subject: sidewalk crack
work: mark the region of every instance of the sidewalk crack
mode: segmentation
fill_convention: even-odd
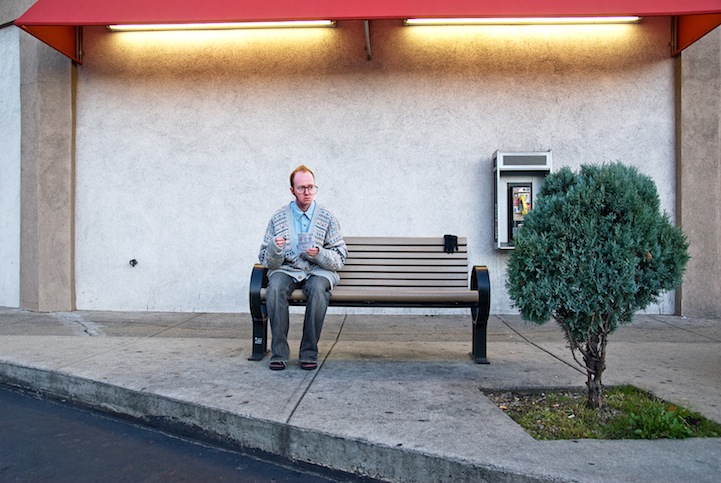
[[[204,313],[196,313],[195,315],[187,319],[181,321],[176,324],[169,326],[151,335],[147,336],[147,338],[152,338],[160,335],[161,334],[176,328],[201,316],[206,314]]]
[[[327,353],[319,363],[318,368],[312,373],[310,382],[306,386],[290,413],[286,419],[285,424],[289,424],[299,406],[304,400],[309,390],[322,368],[325,362],[329,357],[335,347],[338,343],[348,316],[348,314],[345,314],[336,338]]]
[[[719,339],[703,334],[697,332],[681,326],[672,323],[667,320],[660,318],[656,317],[653,315],[649,315],[649,319],[650,318],[656,321],[667,325],[676,329],[684,331],[697,336],[705,338],[711,341],[717,342],[721,342]]]
[[[78,326],[82,327],[81,331],[91,337],[96,336],[103,336],[105,335],[97,325],[91,321],[87,320],[80,314],[73,312],[59,312],[52,315],[62,323],[67,323],[73,326]]]

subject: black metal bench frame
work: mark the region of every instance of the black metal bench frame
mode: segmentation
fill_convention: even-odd
[[[394,237],[344,237],[350,253],[343,269],[339,272],[342,281],[332,292],[330,306],[359,307],[470,308],[472,320],[472,345],[471,356],[477,363],[488,364],[487,353],[487,325],[490,309],[490,277],[486,266],[473,266],[470,271],[470,288],[468,281],[467,238],[458,238],[458,252],[450,254],[444,252],[444,238]],[[261,264],[255,264],[251,273],[249,298],[253,329],[253,350],[249,360],[260,361],[268,351],[268,318],[264,291],[268,284],[267,271]],[[296,290],[291,296],[290,305],[301,306],[306,302],[300,290]]]

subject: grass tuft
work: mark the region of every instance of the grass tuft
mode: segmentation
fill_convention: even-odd
[[[618,386],[604,389],[604,407],[599,412],[586,406],[587,395],[585,391],[547,391],[540,393],[503,392],[485,394],[516,422],[535,438],[541,440],[576,439],[676,439],[695,437],[721,437],[721,425],[681,406],[667,402],[632,386]]]

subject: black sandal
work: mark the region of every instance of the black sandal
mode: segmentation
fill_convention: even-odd
[[[271,361],[269,365],[270,370],[278,371],[283,370],[286,368],[286,362],[282,361]]]
[[[315,370],[317,367],[317,362],[309,361],[304,361],[300,363],[300,365],[301,369],[306,370]]]

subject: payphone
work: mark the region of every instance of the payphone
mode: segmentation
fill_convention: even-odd
[[[538,193],[545,177],[551,172],[552,166],[551,151],[539,152],[508,152],[496,151],[493,156],[495,181],[494,186],[495,223],[494,234],[494,239],[497,249],[506,250],[514,248],[514,237],[522,226],[526,215],[533,209],[536,193]]]

